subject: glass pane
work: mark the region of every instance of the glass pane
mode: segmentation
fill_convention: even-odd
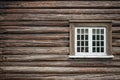
[[[101,29],[101,34],[104,34],[104,29]]]
[[[80,47],[77,47],[77,52],[80,52]]]
[[[98,28],[97,30],[97,34],[100,34],[100,30]]]
[[[84,29],[81,29],[81,34],[84,34]]]
[[[80,34],[80,29],[77,29],[77,33]]]
[[[98,40],[97,42],[97,46],[100,46],[100,42]]]
[[[85,46],[88,46],[88,41],[85,41]]]
[[[77,46],[80,46],[80,41],[77,41]]]
[[[101,41],[101,46],[104,46],[104,41]]]
[[[98,46],[97,48],[97,52],[100,52],[100,48]]]
[[[81,40],[84,40],[84,35],[81,35]]]
[[[96,48],[94,46],[93,48],[93,52],[96,52]]]
[[[84,41],[81,41],[81,46],[84,46]]]
[[[85,52],[88,52],[88,47],[86,47],[85,50]]]
[[[92,45],[95,46],[95,41],[93,41]]]
[[[88,29],[85,29],[85,33],[88,33]]]
[[[92,32],[94,33],[92,34],[96,34],[96,30],[94,28]]]
[[[97,40],[101,39],[100,38],[99,34],[98,36],[97,34]]]
[[[102,34],[101,36],[101,40],[104,40],[104,36]]]
[[[92,36],[93,40],[95,40],[95,35]]]
[[[81,52],[84,52],[84,47],[81,47]]]
[[[80,40],[80,35],[77,35],[77,40]]]
[[[85,35],[85,40],[88,40],[88,35]]]
[[[104,48],[102,46],[101,48],[101,52],[104,52]]]

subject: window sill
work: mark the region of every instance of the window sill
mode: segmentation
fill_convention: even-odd
[[[112,55],[108,55],[104,56],[69,56],[69,58],[91,58],[89,59],[96,58],[108,58],[109,59],[115,57]]]

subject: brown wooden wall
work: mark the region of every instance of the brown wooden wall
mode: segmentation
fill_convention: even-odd
[[[118,0],[102,0],[100,1],[96,0],[88,1],[90,0],[83,1],[85,0],[78,1],[80,0],[44,0],[36,1],[32,0],[34,1],[0,1],[0,80],[55,80],[120,80],[120,1]],[[113,55],[116,56],[112,59],[68,59],[69,53],[69,20],[71,20],[72,19],[99,19],[112,20],[112,43]]]

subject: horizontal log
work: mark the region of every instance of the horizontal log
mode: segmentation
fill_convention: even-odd
[[[11,21],[4,21],[2,22],[1,20],[0,25],[3,25],[8,26],[6,25],[11,26],[68,26],[68,24],[69,26],[68,21],[13,21],[15,22]]]
[[[0,56],[0,61],[4,62],[3,61],[10,61],[11,62],[12,61],[13,62],[14,61],[14,62],[23,61],[24,62],[24,61],[27,61],[28,62],[28,61],[50,61],[51,60],[51,61],[54,61],[55,60],[55,61],[65,61],[65,60],[81,60],[81,61],[84,60],[85,61],[85,60],[88,60],[89,61],[92,60],[93,61],[93,60],[96,60],[96,61],[99,60],[102,61],[102,60],[105,61],[105,60],[109,60],[109,59],[71,59],[69,58],[69,55],[45,55],[45,54],[44,55],[2,55]],[[114,61],[119,61],[120,60],[120,56],[119,55],[114,55],[114,58],[112,60],[114,60]],[[111,59],[110,59],[111,60]]]
[[[120,33],[113,33],[112,35],[112,39],[120,39],[120,35],[119,37]]]
[[[10,39],[15,40],[59,40],[68,39],[69,38],[67,33],[63,34],[59,34],[55,33],[57,34],[2,34],[0,35],[0,39],[3,40],[3,39],[6,40]]]
[[[75,8],[77,9],[0,9],[0,13],[3,14],[1,13],[8,14],[6,13],[12,14],[17,13],[15,14],[21,13],[25,13],[23,14],[28,13],[33,13],[37,14],[35,13],[44,14],[51,14],[49,13],[56,14],[116,14],[120,13],[120,9],[79,9]]]
[[[69,27],[54,27],[46,26],[42,27],[42,26],[37,27],[35,26],[0,26],[0,33],[62,33],[69,32]],[[120,27],[112,27],[112,32],[115,33],[120,33]]]
[[[64,20],[79,19],[105,19],[116,20],[120,20],[120,15],[118,14],[75,14],[77,15],[73,14],[4,14],[0,15],[0,21],[12,20],[16,20],[14,21],[18,20],[22,21],[23,20],[55,20],[53,21],[58,20]],[[1,26],[2,24],[1,23],[3,22],[0,22]]]
[[[10,2],[0,2],[0,8],[4,8],[2,9],[7,8],[97,8],[95,7],[100,8],[116,8],[120,7],[120,1],[33,1],[35,2],[29,1],[30,2],[26,1],[14,1],[14,3]]]
[[[80,79],[84,80],[88,80],[86,79],[93,80],[97,80],[95,79],[100,80],[102,79],[107,80],[119,80],[120,78],[119,74],[112,74],[108,73],[110,74],[1,74],[1,78],[6,80],[10,80],[10,79],[14,80],[18,79],[16,80],[56,80],[54,79],[59,80],[69,80],[67,79],[72,80],[76,80],[74,79],[82,80]],[[5,76],[7,77],[4,77]]]
[[[10,55],[15,54],[21,55],[20,54],[22,55],[29,54],[59,54],[63,55],[64,54],[68,54],[69,53],[69,49],[66,47],[11,47],[9,48],[3,48],[2,50],[2,54],[5,54],[3,55],[10,54],[8,55],[12,54]]]
[[[3,72],[4,73],[52,73],[50,74],[54,73],[58,74],[57,73],[59,74],[62,73],[66,74],[64,73],[70,73],[68,74],[72,73],[70,74],[75,73],[120,73],[120,69],[118,68],[113,68],[103,67],[91,68],[87,68],[73,67],[25,67],[21,66],[23,67],[19,66],[13,66],[15,67],[11,66],[1,66],[0,68]]]
[[[112,27],[112,32],[115,33],[120,33],[120,27]]]
[[[0,40],[0,47],[64,47],[69,45],[69,42],[66,40]]]
[[[95,60],[91,61],[83,61],[75,60],[77,61],[72,60],[74,61],[70,60],[72,61],[46,61],[32,62],[1,62],[0,66],[20,66],[35,67],[47,67],[45,66],[52,67],[120,67],[120,62],[118,61],[114,61],[108,60],[110,61],[106,60],[108,61],[93,61]]]
[[[5,27],[7,26],[2,26],[0,27],[1,31],[0,33],[64,33],[69,31],[69,28],[67,27],[35,27],[21,26],[9,26]],[[13,29],[13,27],[14,27],[14,28]]]

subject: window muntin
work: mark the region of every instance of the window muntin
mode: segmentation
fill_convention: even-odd
[[[94,56],[99,55],[106,55],[106,28],[104,27],[75,27],[75,55],[85,55],[87,56],[92,55],[96,55]]]

